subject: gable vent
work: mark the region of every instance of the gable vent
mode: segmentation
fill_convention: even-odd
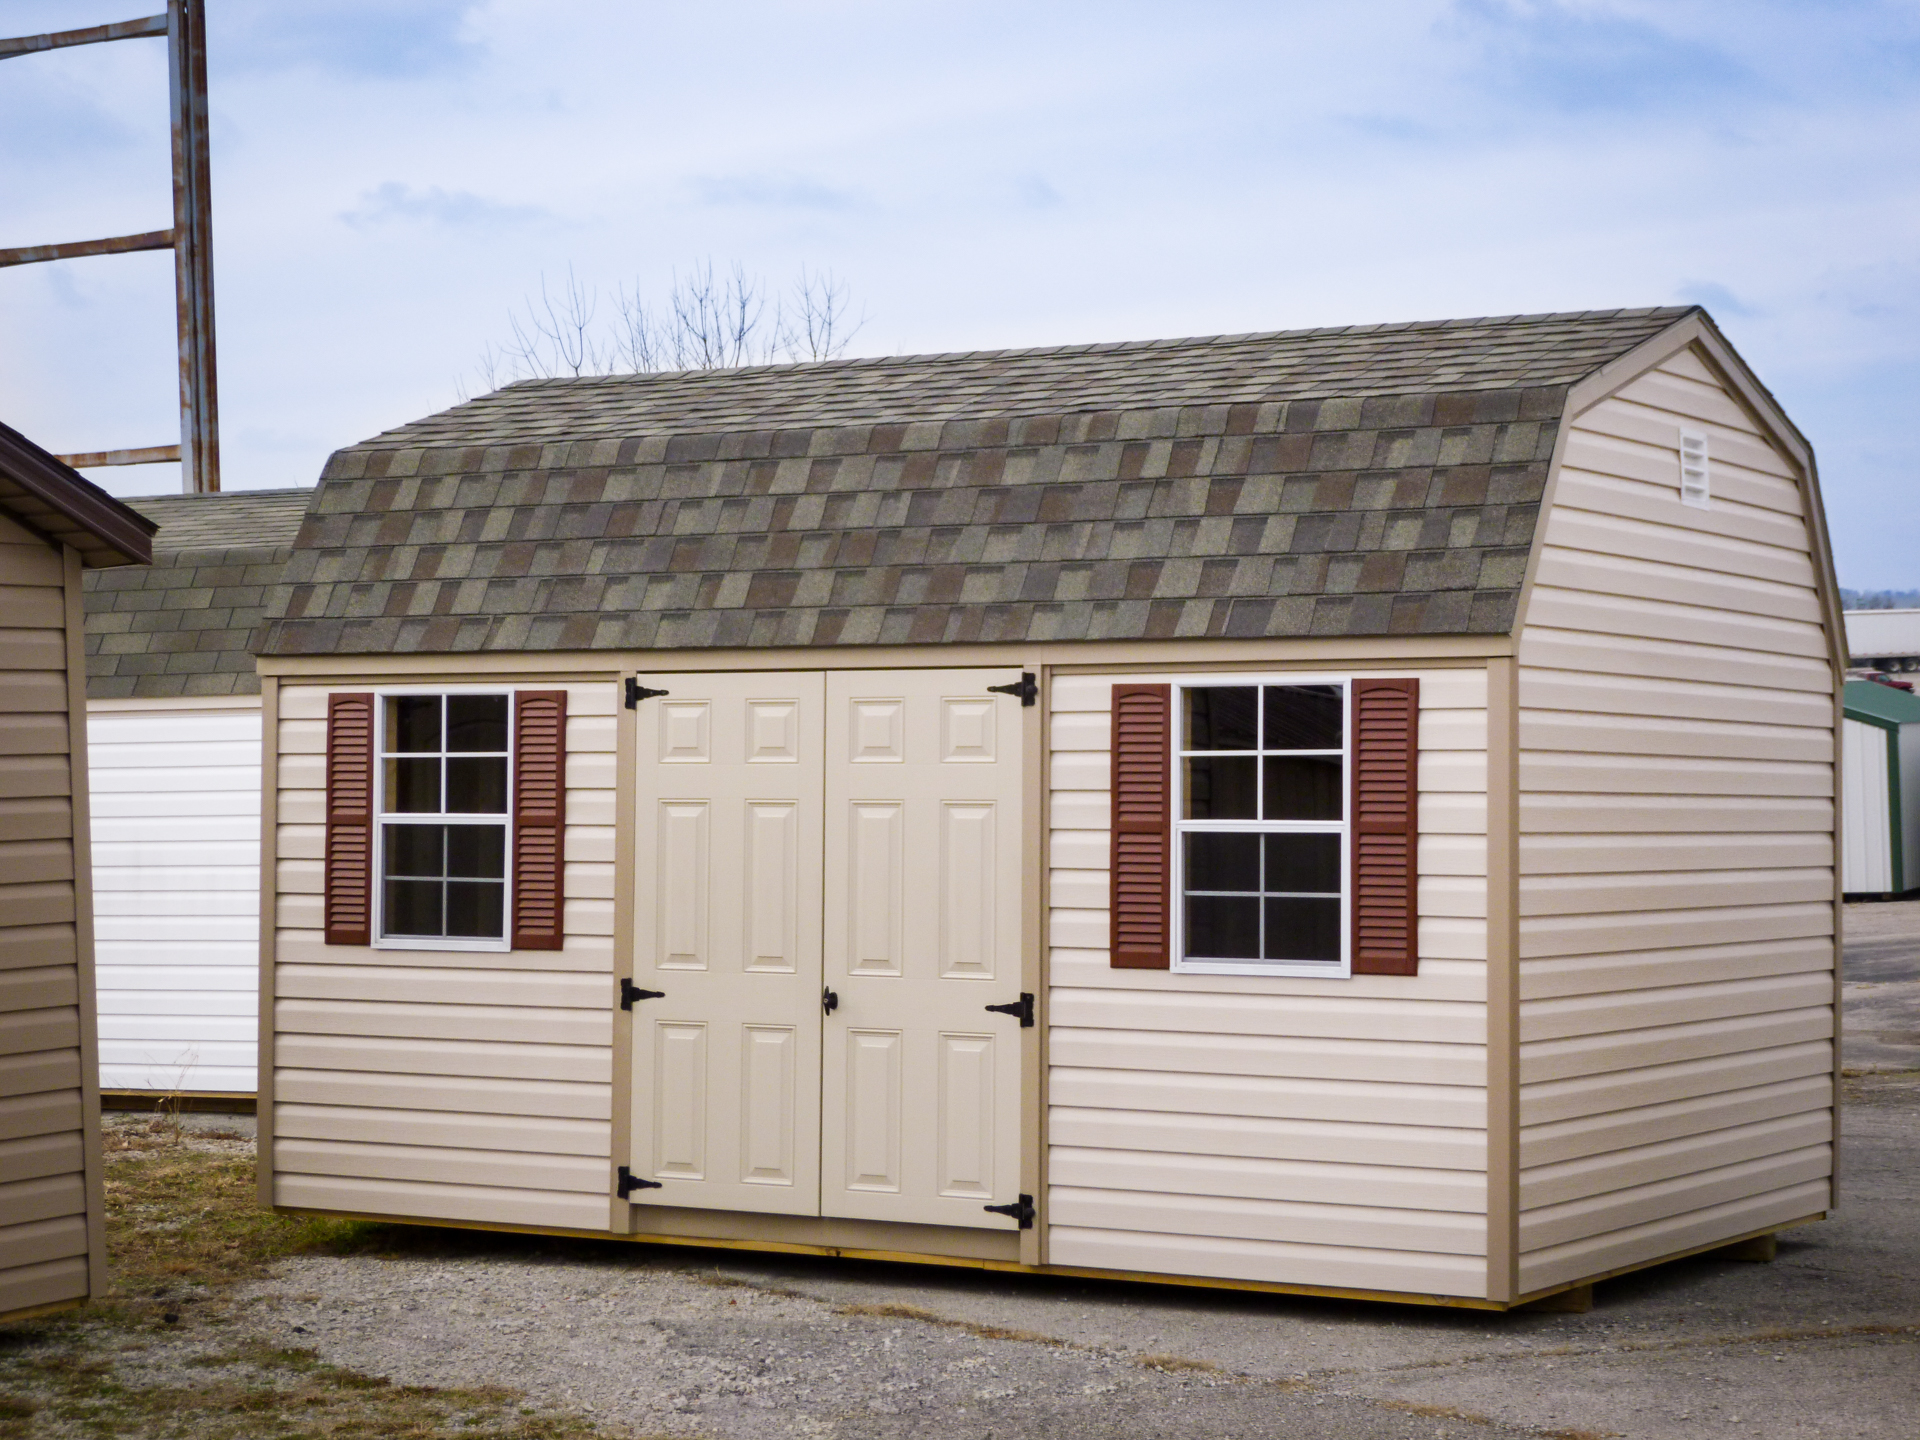
[[[1682,503],[1700,508],[1708,508],[1710,504],[1710,476],[1707,434],[1703,432],[1682,429],[1679,440],[1680,468],[1680,496]]]

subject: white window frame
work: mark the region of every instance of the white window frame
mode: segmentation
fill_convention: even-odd
[[[371,949],[453,952],[504,953],[512,950],[513,900],[513,827],[512,810],[517,757],[512,730],[518,690],[512,686],[445,686],[423,685],[383,688],[375,691],[373,852]],[[384,845],[387,823],[464,823],[468,818],[492,823],[494,816],[454,817],[443,811],[432,817],[415,812],[389,813],[386,808],[386,705],[390,697],[501,695],[508,699],[508,766],[506,810],[498,817],[503,833],[504,862],[502,935],[498,939],[469,937],[385,936],[384,931],[385,894]]]
[[[1318,673],[1231,673],[1180,677],[1171,686],[1171,737],[1169,934],[1171,971],[1192,974],[1300,977],[1340,979],[1351,978],[1351,799],[1353,752],[1351,675]],[[1185,759],[1189,753],[1183,747],[1185,690],[1226,686],[1286,686],[1290,685],[1340,686],[1342,695],[1341,817],[1337,822],[1256,820],[1190,821],[1183,819]],[[1188,960],[1185,956],[1184,835],[1191,832],[1339,834],[1340,842],[1339,875],[1339,961],[1235,962]],[[1264,766],[1255,763],[1260,785],[1264,786]],[[1329,755],[1330,751],[1310,751],[1297,753]]]

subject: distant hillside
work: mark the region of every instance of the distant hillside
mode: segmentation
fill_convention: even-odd
[[[1858,591],[1842,587],[1839,592],[1845,610],[1899,609],[1920,608],[1920,590]]]

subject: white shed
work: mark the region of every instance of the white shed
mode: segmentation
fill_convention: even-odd
[[[1810,449],[1700,310],[1607,312],[518,384],[335,454],[272,602],[260,647],[272,864],[263,873],[262,1197],[288,1210],[1502,1308],[1824,1216],[1833,1204],[1840,622]]]
[[[88,696],[101,1084],[111,1097],[176,1097],[222,1103],[252,1099],[256,1083],[261,744],[259,685],[248,643],[314,492],[306,489],[144,497],[128,503],[157,524],[152,567],[89,575],[86,597]]]
[[[1920,888],[1920,699],[1910,692],[1872,681],[1849,680],[1844,688],[1843,763],[1843,887],[1847,896],[1888,898]]]

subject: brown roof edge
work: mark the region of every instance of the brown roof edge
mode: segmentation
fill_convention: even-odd
[[[24,524],[54,540],[74,546],[89,568],[152,562],[152,538],[158,526],[98,487],[65,463],[8,426],[0,422],[0,483],[0,507]]]

